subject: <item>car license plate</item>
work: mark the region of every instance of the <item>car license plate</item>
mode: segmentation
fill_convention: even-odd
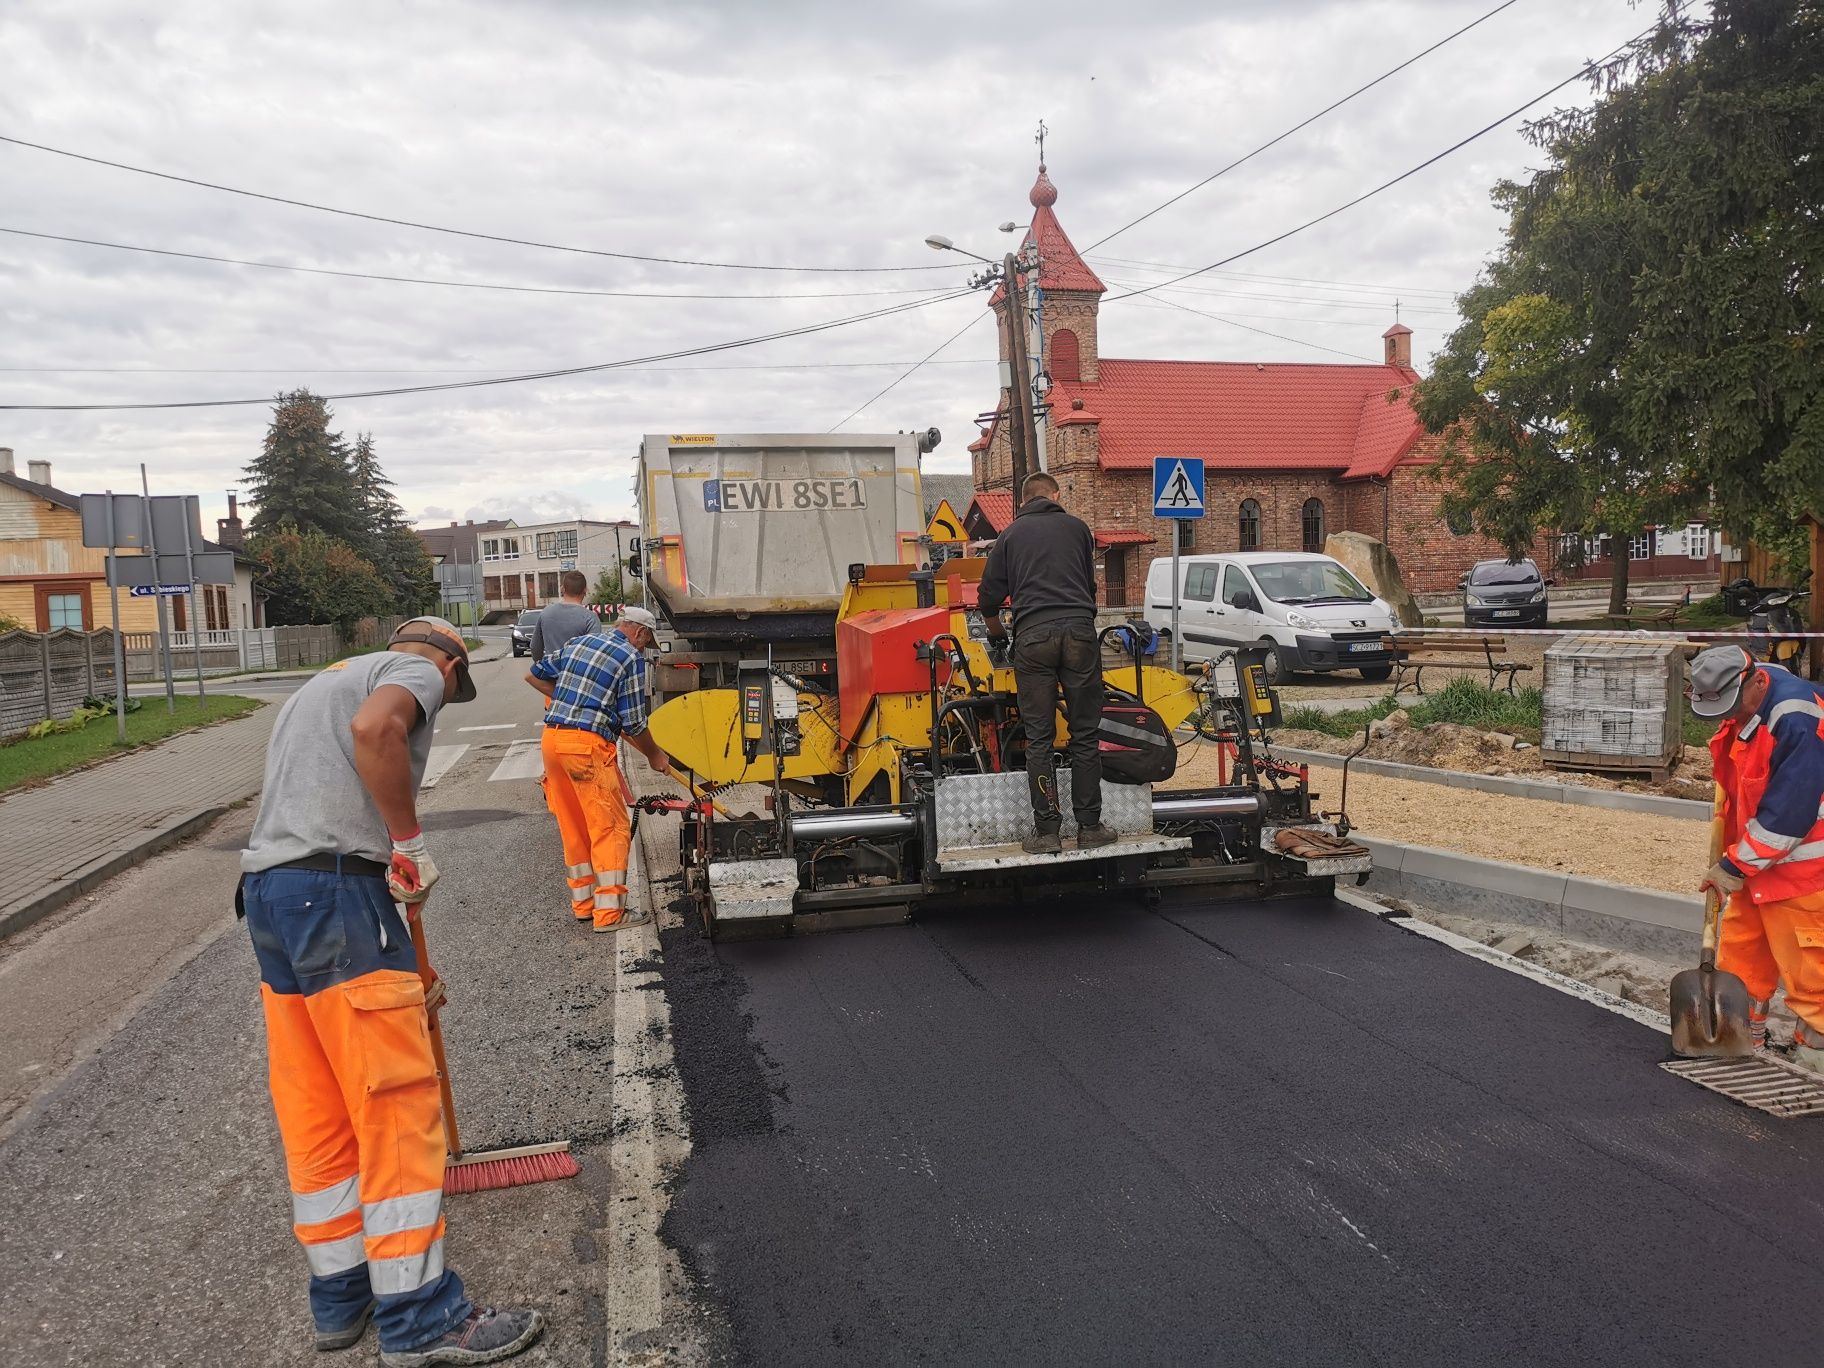
[[[1493,612],[1492,616],[1496,618],[1517,618],[1520,614],[1520,610],[1516,609],[1498,609]]]
[[[1349,648],[1352,653],[1362,653],[1378,651],[1382,649],[1382,644],[1378,641],[1351,642]]]

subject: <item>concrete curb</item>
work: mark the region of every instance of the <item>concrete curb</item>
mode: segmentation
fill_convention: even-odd
[[[101,885],[109,879],[200,832],[230,810],[232,803],[203,808],[154,828],[128,848],[100,856],[33,895],[0,909],[0,939],[6,938],[34,924],[63,905]]]
[[[1548,781],[1435,769],[1363,756],[1350,764],[1355,772],[1544,801],[1650,814],[1706,822],[1712,818],[1712,805],[1708,802],[1656,795],[1587,788]],[[1340,769],[1346,757],[1329,752],[1274,746],[1274,755],[1305,764]]]
[[[1371,849],[1375,864],[1368,885],[1376,891],[1445,912],[1544,927],[1575,939],[1615,948],[1687,957],[1699,948],[1704,906],[1701,896],[1665,893],[1371,837],[1358,831],[1351,834]]]

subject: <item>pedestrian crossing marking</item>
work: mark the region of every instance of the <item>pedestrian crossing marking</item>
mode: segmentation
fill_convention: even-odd
[[[518,723],[509,723],[466,726],[458,729],[461,733],[516,729]]]
[[[490,782],[535,779],[541,776],[544,768],[540,740],[518,740],[510,745],[506,754],[490,776]]]
[[[420,785],[421,789],[432,789],[470,747],[466,744],[433,745],[429,752],[423,778]]]

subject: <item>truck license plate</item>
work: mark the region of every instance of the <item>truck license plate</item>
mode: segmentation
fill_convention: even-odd
[[[845,511],[866,509],[866,496],[863,481],[853,478],[805,478],[776,480],[734,479],[709,479],[704,482],[704,502],[707,513],[731,513],[770,511]]]

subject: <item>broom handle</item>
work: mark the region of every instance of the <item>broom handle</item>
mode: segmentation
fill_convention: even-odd
[[[429,1037],[435,1061],[441,1094],[441,1109],[447,1149],[452,1158],[460,1158],[463,1154],[458,1130],[449,1071],[439,1019],[439,1006],[443,996],[440,983],[430,964],[422,919],[423,903],[414,908],[404,906],[403,911],[410,931],[416,958],[418,972],[425,989]]]
[[[1706,971],[1714,970],[1720,935],[1721,899],[1715,888],[1705,888],[1705,916],[1703,936],[1701,966]],[[1709,836],[1709,867],[1714,867],[1723,854],[1725,832],[1723,811],[1724,795],[1720,784],[1713,783],[1713,813]]]

